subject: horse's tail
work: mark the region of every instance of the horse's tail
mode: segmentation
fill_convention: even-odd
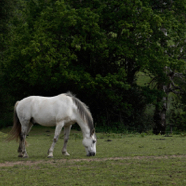
[[[14,111],[13,122],[13,126],[11,130],[8,135],[7,140],[8,141],[9,141],[16,139],[14,140],[19,141],[21,132],[21,124],[17,115],[16,108],[19,102],[20,101],[17,101],[14,107]]]

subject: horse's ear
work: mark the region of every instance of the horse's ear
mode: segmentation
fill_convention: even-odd
[[[93,128],[91,132],[91,137],[95,132],[95,128]]]

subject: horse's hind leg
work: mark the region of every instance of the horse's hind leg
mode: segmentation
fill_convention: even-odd
[[[23,157],[22,151],[22,147],[21,134],[20,135],[20,139],[19,143],[18,152],[19,153],[18,157]]]
[[[64,122],[61,122],[57,123],[55,130],[55,133],[52,145],[51,146],[48,151],[48,158],[52,158],[53,156],[53,152],[55,145],[58,140],[58,138],[61,132],[63,125],[64,127]]]
[[[62,154],[65,155],[70,155],[67,151],[66,147],[67,149],[67,145],[70,133],[71,127],[73,125],[71,125],[67,127],[64,127],[64,145],[62,150]]]
[[[21,127],[20,142],[19,141],[18,153],[19,153],[18,157],[22,157],[27,158],[28,156],[27,152],[26,151],[25,144],[26,146],[26,142],[25,138],[26,140],[26,135],[28,134],[30,130],[33,125],[33,124],[29,122],[29,123],[25,121],[24,121]]]
[[[29,126],[27,129],[27,135],[28,135],[33,125],[32,121],[31,123],[30,121]]]
[[[22,157],[27,158],[28,156],[27,152],[26,151],[25,145],[26,141],[25,142],[26,137],[26,133],[21,133],[20,136],[20,145],[18,149],[19,154],[18,157]]]

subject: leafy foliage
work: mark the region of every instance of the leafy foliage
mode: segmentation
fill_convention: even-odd
[[[7,92],[16,100],[33,94],[49,96],[65,92],[69,90],[73,92],[90,107],[96,122],[105,127],[114,125],[115,128],[136,128],[139,132],[148,129],[152,124],[148,122],[144,122],[145,117],[145,109],[149,103],[156,104],[157,98],[162,96],[161,90],[138,86],[136,82],[136,74],[140,71],[148,72],[156,78],[156,82],[167,83],[169,81],[163,67],[167,66],[176,71],[181,71],[185,65],[184,56],[181,50],[184,51],[185,25],[184,13],[185,7],[181,0],[175,2],[169,1],[163,4],[159,1],[139,0],[112,1],[94,0],[90,2],[73,0],[35,0],[23,1],[19,0],[13,18],[8,22],[11,26],[11,32],[7,34],[7,42],[10,46],[5,52],[6,59],[1,62],[3,74],[2,81],[7,87]]]

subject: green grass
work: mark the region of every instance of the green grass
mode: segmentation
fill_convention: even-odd
[[[111,134],[97,133],[98,142],[97,143],[97,153],[95,157],[86,157],[84,148],[81,142],[82,140],[82,133],[77,131],[72,131],[68,145],[68,151],[71,155],[68,157],[62,156],[61,151],[63,145],[62,134],[56,146],[54,152],[54,159],[47,159],[47,151],[51,144],[53,138],[54,128],[34,127],[27,139],[28,145],[27,150],[29,157],[28,159],[21,159],[17,157],[17,152],[18,144],[13,141],[8,143],[4,141],[8,129],[5,129],[0,132],[0,186],[13,185],[66,185],[144,185],[186,185],[186,173],[185,169],[186,165],[186,158],[185,154],[186,150],[186,138],[180,135],[173,135],[170,137],[141,134],[130,134],[126,135],[122,134]],[[3,166],[7,161],[9,164]]]
[[[67,162],[47,164],[40,164],[32,166],[22,166],[7,167],[1,168],[0,177],[0,185],[39,185],[37,186],[44,185],[98,185],[182,185],[182,186],[186,184],[186,177],[185,170],[186,162],[185,158],[159,159],[150,159],[146,159],[128,160],[116,160],[98,161],[100,162],[92,161],[88,162],[83,161],[77,162]]]

